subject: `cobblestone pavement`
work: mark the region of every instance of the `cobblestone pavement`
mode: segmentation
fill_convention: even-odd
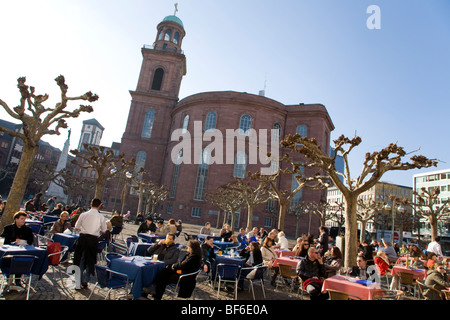
[[[61,274],[65,286],[62,286],[59,272],[55,272],[50,266],[48,270],[41,279],[33,278],[32,284],[33,288],[30,294],[29,300],[88,300],[95,283],[93,282],[88,284],[88,288],[79,290],[75,290],[75,283],[72,277],[66,274]],[[197,285],[193,297],[194,300],[234,300],[234,293],[221,290],[218,299],[217,292],[208,283],[206,276],[199,275]],[[267,300],[298,300],[299,298],[295,292],[290,292],[286,286],[277,290],[272,286],[269,280],[265,282],[265,291]],[[122,233],[117,237],[115,241],[122,241],[130,235],[136,235],[138,226],[130,223],[126,223]],[[4,292],[0,300],[25,300],[26,293],[13,290]],[[183,232],[197,234],[202,226],[199,225],[183,224]],[[253,300],[251,292],[247,289],[238,292],[238,300]],[[96,289],[92,295],[91,300],[97,300],[104,299],[106,293]],[[264,299],[261,288],[259,284],[255,284],[255,297],[258,301]],[[172,294],[167,290],[162,300],[185,300],[179,298]],[[179,236],[176,241],[185,244],[186,242],[183,236]],[[62,270],[66,270],[71,264],[67,263],[62,265]],[[114,299],[127,299],[128,297],[111,296]],[[126,296],[125,292],[118,292],[119,295]],[[213,232],[220,233],[216,228]],[[310,298],[305,296],[305,300]]]

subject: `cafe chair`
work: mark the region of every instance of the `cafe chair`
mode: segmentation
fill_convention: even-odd
[[[97,247],[97,260],[100,261],[105,261],[105,249],[108,243],[108,241],[99,241]]]
[[[215,282],[216,283],[218,278],[218,285],[217,298],[219,299],[220,292],[221,288],[221,283],[223,282],[224,284],[229,283],[233,283],[235,287],[234,289],[235,293],[235,300],[237,300],[237,296],[239,277],[240,279],[241,266],[228,264],[219,263],[216,267],[216,271]]]
[[[403,286],[407,288],[409,292],[412,288],[414,293],[413,292],[414,297],[416,297],[416,293],[417,283],[415,279],[414,280],[414,276],[412,273],[404,272],[399,272],[398,277],[399,275],[399,285],[400,287]]]
[[[202,281],[208,281],[208,284],[212,287],[214,288],[213,279],[212,280],[213,276],[212,269],[213,268],[212,264],[208,261],[204,261],[204,265],[207,265],[208,269],[208,270],[206,273],[203,269],[203,267],[200,269],[202,269],[200,273],[201,275],[205,275],[206,277],[206,279]]]
[[[332,300],[362,300],[361,298],[355,295],[351,294],[341,291],[337,290],[327,289],[327,291],[329,294],[329,299]]]
[[[178,280],[176,284],[174,283],[169,284],[166,288],[169,292],[173,290],[173,296],[175,296],[175,294],[179,294],[180,285],[183,285],[182,282],[187,280],[192,277],[194,282],[195,280],[195,285],[196,287],[196,282],[199,275],[202,269],[201,268],[195,272],[187,274],[184,274],[180,275]],[[192,297],[193,301],[194,299],[195,301],[194,294],[195,287],[194,287],[189,297],[183,297],[181,298],[187,299]]]
[[[399,300],[404,296],[404,292],[401,290],[386,290],[382,289],[380,290],[376,290],[373,294],[372,300]]]
[[[131,254],[130,253],[130,251],[131,243],[135,243],[139,242],[139,238],[135,235],[130,235],[132,236],[127,237],[125,241],[127,249],[127,255]]]
[[[121,258],[125,256],[119,253],[113,252],[109,252],[105,254],[105,259],[108,267],[110,266],[111,260]]]
[[[266,298],[264,286],[264,277],[266,272],[268,268],[267,266],[256,266],[258,267],[242,268],[241,270],[241,274],[242,276],[244,270],[250,270],[250,272],[246,274],[247,275],[243,277],[244,281],[248,281],[249,283],[249,288],[251,291],[253,296],[253,300],[255,300],[254,283],[260,283],[263,294],[264,299]],[[253,275],[249,277],[248,278],[249,275]]]
[[[20,275],[23,277],[27,276],[28,280],[25,284],[25,288],[27,291],[26,300],[30,299],[29,298],[29,294],[31,286],[32,276],[31,270],[35,261],[38,260],[38,257],[30,255],[7,255],[2,257],[1,262],[1,274],[2,280],[0,290],[0,296],[2,295],[8,280],[12,281],[11,275]]]
[[[447,301],[450,300],[450,290],[441,290],[442,295]]]
[[[62,289],[69,295],[73,298],[74,298],[72,294],[70,292],[65,286],[63,277],[63,273],[66,274],[65,269],[61,264],[65,262],[67,259],[68,246],[61,246],[61,250],[57,252],[49,253],[48,256],[49,266],[52,271],[52,279],[53,283],[57,283],[57,280],[55,278],[55,274],[59,272],[59,277],[61,284]]]
[[[435,292],[437,297],[438,296],[441,298],[438,300],[443,300],[446,295],[444,291],[448,291],[446,290],[442,290],[440,291],[436,289],[429,287],[428,287],[422,282],[418,280],[416,280],[417,286],[419,289],[419,298],[421,298],[425,300],[433,300],[428,297],[425,296],[424,293],[426,290],[430,290]],[[449,298],[445,299],[448,300],[448,299]]]
[[[277,290],[280,284],[284,285],[288,285],[290,286],[290,290],[291,292],[294,288],[294,284],[295,285],[294,281],[299,278],[292,266],[283,264],[278,264],[279,269],[279,273],[277,278],[275,291],[276,290]]]
[[[124,226],[123,225],[121,226],[114,226],[111,231],[110,236],[111,236],[111,240],[115,240],[120,234],[122,240],[123,240],[122,231]]]
[[[116,242],[112,241],[109,244],[109,252],[119,253],[125,256],[127,255],[128,251],[127,252],[127,247]]]
[[[44,235],[44,227],[42,223],[34,222],[26,222],[25,225],[31,228],[33,233],[36,235],[37,234]]]
[[[120,289],[124,287],[126,293],[130,292],[130,289],[128,275],[111,270],[104,266],[99,265],[95,264],[95,269],[97,281],[88,299],[89,300],[91,299],[92,295],[97,287],[101,289],[107,290],[107,295],[106,293],[105,300],[106,300],[110,297],[111,291]]]

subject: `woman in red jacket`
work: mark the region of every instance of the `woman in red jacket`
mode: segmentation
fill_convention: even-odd
[[[389,260],[385,252],[381,250],[378,250],[376,257],[374,258],[374,262],[377,267],[378,271],[380,275],[384,275],[388,272],[390,273],[391,271],[389,263]]]

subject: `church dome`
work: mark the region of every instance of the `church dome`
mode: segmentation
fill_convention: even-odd
[[[170,16],[166,16],[163,20],[163,22],[166,21],[171,21],[176,23],[180,25],[184,28],[184,26],[182,22],[177,16],[173,15],[168,15]]]

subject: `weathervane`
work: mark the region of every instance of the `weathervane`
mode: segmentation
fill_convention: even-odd
[[[174,14],[175,16],[177,11],[178,13],[178,7],[177,9],[178,3],[176,3],[174,4],[175,8]]]

